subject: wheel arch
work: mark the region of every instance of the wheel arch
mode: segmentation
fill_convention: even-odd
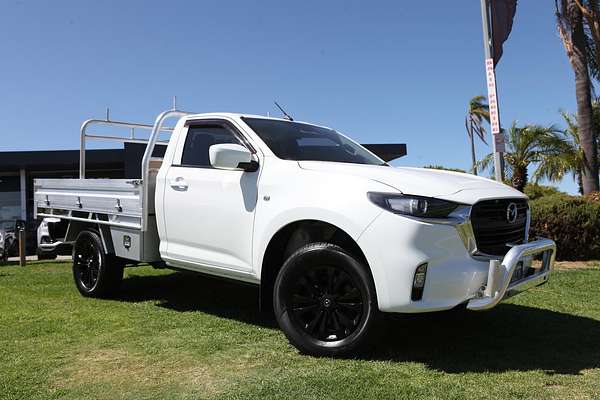
[[[99,234],[102,242],[103,250],[105,254],[115,254],[110,230],[107,226],[90,222],[91,223],[76,221],[70,221],[65,235],[65,242],[73,244],[83,231],[93,231]]]
[[[307,244],[317,242],[326,242],[337,245],[350,253],[362,263],[373,281],[373,275],[366,256],[355,239],[343,229],[329,222],[315,219],[304,219],[291,222],[280,228],[270,239],[266,247],[262,258],[260,274],[260,296],[259,303],[262,310],[272,309],[272,296],[274,283],[278,273],[286,259],[298,249]]]

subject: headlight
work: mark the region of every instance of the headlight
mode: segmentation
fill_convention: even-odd
[[[458,203],[432,198],[410,195],[388,193],[370,192],[367,194],[370,201],[382,208],[393,213],[424,218],[447,218],[459,205]]]

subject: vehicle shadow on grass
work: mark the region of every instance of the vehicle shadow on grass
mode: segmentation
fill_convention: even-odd
[[[358,358],[365,360],[382,360],[400,362],[420,362],[433,369],[449,373],[521,371],[541,370],[549,374],[580,374],[584,369],[600,368],[600,321],[584,317],[542,309],[512,304],[501,304],[493,310],[479,313],[460,310],[416,316],[387,318],[382,324],[377,340],[370,352]],[[120,300],[133,302],[146,301],[156,301],[158,306],[181,312],[197,311],[264,327],[274,328],[278,327],[271,314],[258,311],[258,287],[182,272],[163,276],[133,276],[125,279]]]
[[[450,373],[522,371],[541,370],[548,374],[580,374],[584,369],[600,368],[600,321],[589,318],[542,309],[512,304],[502,304],[487,312],[454,311],[404,318],[388,322],[384,335],[367,359],[420,362],[434,369]]]
[[[177,272],[168,275],[156,276],[131,276],[124,279],[121,293],[117,300],[133,302],[148,301],[157,301],[157,306],[181,312],[191,312],[196,311],[214,315],[223,318],[233,319],[268,328],[276,328],[277,324],[272,315],[259,310],[258,304],[259,286],[240,283],[189,272]]]

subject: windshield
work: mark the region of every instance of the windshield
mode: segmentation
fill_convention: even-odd
[[[300,161],[324,161],[376,165],[387,165],[384,161],[377,157],[361,146],[335,131],[330,129],[302,123],[258,118],[242,118],[267,145],[276,156],[282,159]]]

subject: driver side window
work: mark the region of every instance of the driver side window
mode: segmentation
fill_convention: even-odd
[[[209,156],[209,149],[210,145],[228,143],[241,144],[235,135],[230,130],[223,126],[219,125],[203,125],[199,126],[189,126],[185,142],[181,162],[181,166],[187,166],[211,168]]]

